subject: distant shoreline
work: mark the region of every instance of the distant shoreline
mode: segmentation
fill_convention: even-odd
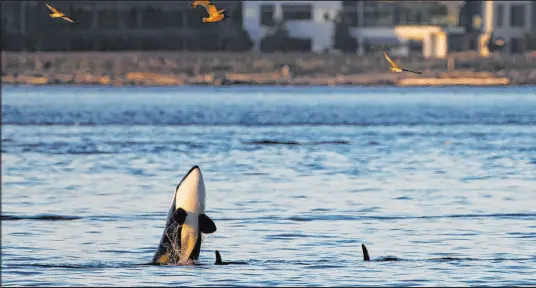
[[[447,70],[448,63],[446,59],[436,59],[426,60],[419,56],[409,57],[393,57],[401,66],[409,69],[423,71],[422,75],[407,73],[392,73],[387,71],[387,63],[381,54],[366,56],[350,55],[320,55],[309,53],[234,53],[212,52],[196,53],[150,52],[10,52],[2,51],[2,84],[37,85],[92,85],[115,86],[231,86],[235,85],[266,86],[408,86],[412,87],[427,86],[445,87],[454,86],[513,86],[536,85],[536,57],[530,54],[522,55],[496,56],[486,59],[476,57],[466,53],[453,56],[454,69]]]

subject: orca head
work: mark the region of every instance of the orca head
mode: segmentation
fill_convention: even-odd
[[[206,193],[202,174],[199,166],[193,166],[176,188],[173,217],[175,221],[181,226],[181,234],[180,245],[181,249],[179,263],[184,265],[188,261],[202,233],[208,234],[216,231],[216,227],[214,223],[209,217],[205,215]]]

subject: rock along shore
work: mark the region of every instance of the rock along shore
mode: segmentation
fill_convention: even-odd
[[[472,53],[463,53],[453,54],[449,59],[424,59],[420,56],[406,57],[391,56],[401,67],[414,70],[423,71],[421,75],[409,73],[392,73],[387,70],[388,65],[382,53],[364,56],[349,54],[334,55],[306,53],[230,53],[206,52],[200,53],[168,52],[10,52],[2,51],[2,83],[38,85],[68,84],[81,85],[112,85],[116,86],[129,85],[154,86],[209,85],[380,85],[416,86],[473,85],[536,85],[536,57],[535,52],[515,55],[495,55],[489,58],[481,58]]]

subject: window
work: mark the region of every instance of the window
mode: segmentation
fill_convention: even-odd
[[[423,42],[421,41],[414,40],[410,40],[409,43],[409,48],[410,52],[415,52],[422,53],[423,49]]]
[[[21,22],[18,16],[20,13],[21,9],[21,5],[23,5],[22,1],[18,2],[12,1],[14,2],[9,2],[7,3],[11,4],[10,11],[8,10],[10,14],[7,18],[8,18],[8,28],[15,31],[20,32],[21,25]],[[3,17],[7,16],[3,13],[2,14],[2,18]]]
[[[395,16],[396,10],[394,5],[391,5],[394,3],[375,3],[373,2],[365,2],[364,11],[364,26],[377,26],[390,27],[394,25],[397,20]]]
[[[203,24],[202,19],[203,17],[207,17],[207,12],[203,9],[195,9],[189,13],[186,14],[186,19],[187,27],[194,29],[198,29],[203,28]]]
[[[378,13],[377,14],[378,7],[377,3],[368,1],[364,3],[364,8],[363,15],[364,17],[363,22],[364,26],[376,26],[377,23]]]
[[[162,11],[160,18],[161,18],[162,23],[163,27],[170,28],[182,28],[183,20],[183,13],[175,10],[166,10]]]
[[[71,18],[77,22],[76,27],[77,25],[77,29],[88,29],[92,28],[93,18],[93,14],[92,10],[86,9],[83,7],[77,7],[72,9],[72,14]]]
[[[418,11],[415,16],[415,21],[417,24],[421,24],[422,22],[422,13],[419,11]]]
[[[432,16],[447,16],[448,14],[448,7],[440,3],[438,3],[430,2],[429,6],[428,11]]]
[[[512,5],[510,11],[510,25],[513,27],[524,27],[525,25],[525,9],[524,5]]]
[[[297,5],[283,4],[282,7],[283,15],[283,19],[286,20],[308,20],[312,19],[312,6],[310,5]]]
[[[411,18],[412,16],[411,10],[408,9],[400,6],[395,9],[394,21],[394,25],[405,25],[412,24]]]
[[[287,46],[284,50],[288,51],[305,52],[311,52],[312,42],[312,40],[310,39],[293,38],[289,38],[287,41]]]
[[[42,31],[41,28],[40,23],[42,23],[44,17],[41,13],[37,14],[37,10],[35,9],[28,9],[28,7],[25,11],[26,27],[26,31]],[[48,20],[49,16],[47,14],[45,20],[49,21]],[[29,19],[31,19],[34,21],[29,21]]]
[[[138,28],[138,12],[137,8],[133,8],[129,9],[123,9],[119,11],[121,22],[125,23],[123,25],[129,29],[134,29]]]
[[[350,26],[351,27],[357,27],[359,23],[358,22],[358,5],[357,1],[343,1],[343,5],[342,10],[345,12],[343,12],[345,24]]]
[[[265,4],[261,5],[260,13],[261,25],[273,27],[275,24],[273,17],[275,10],[273,5],[268,5]]]
[[[231,20],[232,23],[233,21],[233,26],[238,27],[242,27],[243,23],[242,21],[243,17],[243,10],[241,9],[234,9],[231,13],[230,17],[232,18],[226,20]]]
[[[518,38],[512,38],[510,39],[511,49],[511,53],[518,54],[516,53],[521,53],[525,51],[525,46],[522,39]]]
[[[162,28],[161,17],[161,11],[150,7],[146,7],[142,12],[141,25],[142,29],[158,29]],[[146,44],[149,45],[151,44]]]
[[[497,13],[496,22],[496,26],[500,28],[501,27],[503,26],[504,8],[502,4],[499,4],[497,7]]]
[[[107,9],[103,9],[98,11],[98,28],[101,29],[115,29],[117,28],[119,23],[117,18],[116,11]]]
[[[532,30],[534,34],[534,32],[536,29],[536,1],[532,1],[531,3],[532,5],[532,9],[531,13],[532,17],[532,27],[531,31]]]
[[[345,11],[345,22],[348,26],[353,27],[357,27],[358,25],[358,16],[357,12],[351,12]]]

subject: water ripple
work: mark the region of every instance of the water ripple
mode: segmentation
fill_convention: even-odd
[[[453,88],[277,87],[192,87],[168,88],[55,86],[35,87],[2,85],[2,286],[176,286],[178,282],[203,286],[449,286],[513,286],[534,283],[536,221],[535,200],[536,174],[536,97],[534,87]],[[218,225],[216,233],[204,235],[199,266],[184,267],[147,265],[158,246],[175,185],[194,164],[202,168],[207,194],[207,214]],[[214,250],[222,251],[224,262],[244,262],[248,265],[215,265]],[[359,245],[366,242],[373,251],[373,261],[364,261]]]

